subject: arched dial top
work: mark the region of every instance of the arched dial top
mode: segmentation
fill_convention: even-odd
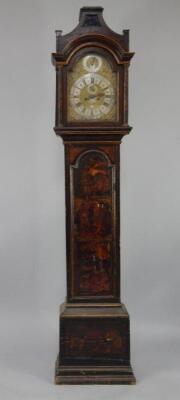
[[[68,97],[67,101],[68,121],[74,122],[79,121],[117,121],[117,76],[108,60],[104,56],[91,52],[78,59],[72,70],[68,74]]]

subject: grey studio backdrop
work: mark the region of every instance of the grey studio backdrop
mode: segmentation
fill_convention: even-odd
[[[179,290],[180,246],[179,236],[180,226],[179,208],[180,202],[180,186],[179,182],[180,156],[179,108],[180,100],[180,0],[103,0],[96,1],[60,0],[0,0],[0,44],[1,60],[0,64],[1,146],[1,221],[0,336],[0,400],[39,399],[85,400],[95,399],[180,400]],[[127,305],[131,318],[131,340],[132,362],[137,380],[137,386],[53,386],[54,364],[58,349],[58,324],[59,304],[64,301],[66,292],[65,249],[64,155],[62,141],[53,134],[55,103],[55,72],[50,61],[50,54],[55,48],[55,29],[63,29],[64,34],[76,27],[80,7],[85,5],[100,5],[104,7],[104,18],[111,28],[120,33],[122,29],[130,29],[130,50],[136,52],[130,70],[129,122],[133,127],[132,133],[123,139],[121,147],[121,244],[122,300]]]

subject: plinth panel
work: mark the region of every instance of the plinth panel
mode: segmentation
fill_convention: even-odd
[[[79,363],[88,365],[96,363],[109,365],[115,363],[122,364],[126,364],[129,359],[129,323],[128,318],[101,318],[97,317],[89,318],[88,316],[83,318],[71,318],[67,320],[61,318],[61,337],[60,341],[61,355],[61,359],[64,364],[79,364]]]

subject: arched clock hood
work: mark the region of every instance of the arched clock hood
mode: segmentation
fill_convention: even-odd
[[[79,19],[79,23],[74,30],[67,34],[63,36],[61,30],[56,30],[56,53],[52,53],[52,60],[54,64],[58,63],[62,63],[64,64],[68,63],[70,58],[74,52],[77,52],[84,47],[91,46],[95,46],[104,48],[111,52],[118,63],[123,62],[121,61],[128,62],[132,58],[134,53],[129,52],[129,30],[123,30],[123,34],[118,34],[109,28],[105,22],[103,16],[103,7],[84,7],[80,9]]]

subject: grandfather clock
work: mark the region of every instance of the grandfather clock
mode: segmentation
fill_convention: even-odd
[[[52,61],[56,69],[56,114],[55,133],[63,138],[65,149],[65,184],[66,206],[66,242],[67,264],[67,299],[60,309],[60,350],[56,363],[55,384],[87,384],[91,383],[116,384],[131,384],[136,382],[130,363],[130,339],[129,316],[125,307],[120,300],[120,210],[119,198],[120,174],[119,153],[121,140],[131,129],[128,124],[128,69],[133,53],[129,52],[129,31],[125,29],[121,35],[114,32],[104,23],[102,7],[83,7],[80,11],[79,24],[72,32],[63,36],[61,31],[56,31],[56,53],[52,53]]]

